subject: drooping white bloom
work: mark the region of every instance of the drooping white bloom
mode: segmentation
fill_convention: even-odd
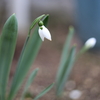
[[[93,37],[89,39],[85,42],[85,47],[89,48],[93,48],[94,47],[96,43],[96,39]]]
[[[38,31],[39,33],[39,35],[42,40],[43,41],[44,41],[44,37],[45,38],[51,41],[52,39],[51,40],[51,35],[48,29],[43,25],[41,26],[40,26]]]
[[[70,98],[73,99],[79,99],[81,97],[82,93],[81,91],[77,90],[72,90],[69,95]]]

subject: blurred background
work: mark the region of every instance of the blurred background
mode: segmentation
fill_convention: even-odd
[[[65,25],[72,24],[74,21],[74,15],[73,17],[75,10],[75,5],[74,0],[62,0],[64,1],[59,0],[59,1],[54,0],[48,1],[50,0],[40,0],[42,1],[33,0],[27,1],[29,0],[14,0],[16,1],[10,0],[1,0],[0,3],[0,8],[1,8],[0,12],[0,16],[1,22],[0,24],[4,23],[4,22],[11,14],[16,13],[17,18],[18,20],[19,26],[19,30],[25,30],[27,27],[27,30],[30,24],[36,17],[41,15],[42,14],[50,14],[50,19],[53,21],[50,21],[52,24],[56,26],[60,24],[67,24]]]
[[[43,14],[49,14],[50,16],[48,28],[50,30],[52,37],[52,42],[45,40],[43,43],[35,62],[31,69],[29,73],[35,68],[40,68],[40,70],[34,83],[30,88],[31,93],[34,93],[34,95],[37,95],[43,88],[47,86],[55,80],[56,73],[58,68],[62,50],[63,46],[64,43],[68,33],[68,27],[72,24],[75,28],[75,33],[74,37],[72,41],[72,45],[76,43],[77,45],[77,52],[79,51],[83,43],[89,38],[94,37],[97,39],[97,43],[94,49],[99,51],[85,53],[85,54],[81,56],[79,60],[75,64],[69,79],[67,83],[66,84],[64,95],[64,100],[69,99],[67,100],[72,100],[69,96],[70,93],[74,90],[78,90],[82,93],[81,97],[76,100],[100,100],[100,77],[99,79],[100,71],[100,56],[99,52],[100,44],[100,38],[99,40],[100,34],[100,1],[98,0],[38,0],[0,0],[0,32],[2,32],[2,29],[5,22],[10,15],[14,13],[16,14],[18,21],[19,30],[18,31],[18,38],[16,50],[15,55],[12,66],[11,74],[10,75],[10,79],[11,79],[14,73],[18,58],[24,42],[30,25],[33,20],[37,17]],[[43,100],[51,100],[54,96],[54,92],[52,91],[47,94],[47,95],[40,99]]]
[[[64,37],[64,39],[67,34],[68,29],[69,25],[74,25],[75,27],[75,12],[76,14],[75,5],[76,7],[75,3],[77,3],[73,0],[57,0],[59,1],[53,0],[39,0],[41,1],[33,0],[1,0],[0,3],[0,26],[1,30],[3,26],[8,17],[12,14],[15,13],[18,20],[18,34],[19,32],[18,40],[19,46],[21,45],[22,47],[23,41],[24,41],[29,29],[30,25],[34,19],[43,14],[50,14],[49,23],[48,27],[52,35],[53,43],[56,44],[60,44],[59,41],[64,42],[63,36]],[[60,48],[60,45],[57,47]],[[60,37],[62,38],[59,38]],[[19,39],[20,38],[22,39]]]

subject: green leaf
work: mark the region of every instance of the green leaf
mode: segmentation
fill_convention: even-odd
[[[4,26],[3,29],[0,39],[0,100],[5,100],[7,81],[8,83],[9,74],[12,61],[13,58],[16,45],[17,37],[17,29],[18,31],[17,21],[14,13],[13,15],[9,17]]]
[[[8,100],[13,100],[13,99],[16,95],[19,89],[22,84],[22,83],[30,68],[36,57],[41,46],[42,42],[39,36],[38,31],[39,27],[38,26],[32,35],[28,40],[26,45],[25,45],[23,50],[22,51],[21,55],[19,59],[17,67],[13,80],[11,88],[9,95]],[[43,21],[45,26],[46,24],[44,23],[48,23],[46,21],[48,20],[45,20],[49,17],[47,15]]]
[[[71,42],[74,34],[74,29],[71,25],[69,28],[69,32],[66,40],[64,46],[62,53],[61,59],[60,66],[63,66],[66,61],[66,60],[68,56],[69,51]]]
[[[51,89],[54,85],[54,83],[50,85],[39,94],[32,100],[37,100],[49,91],[51,90]]]
[[[59,77],[57,82],[60,82],[55,84],[57,84],[56,88],[57,90],[56,89],[56,94],[57,96],[61,95],[62,92],[64,88],[66,82],[68,78],[72,68],[74,64],[76,51],[76,47],[74,47],[76,46],[72,47],[69,53],[68,58],[65,63],[64,66],[60,66],[60,68],[62,72],[57,74],[59,74]]]
[[[22,95],[22,96],[21,100],[24,100],[25,95],[29,87],[33,81],[39,69],[38,68],[34,70],[31,74],[25,86],[24,91]]]
[[[64,47],[63,49],[61,58],[59,67],[56,79],[56,84],[58,88],[59,82],[60,84],[60,79],[59,79],[62,73],[63,69],[62,69],[66,62],[67,61],[70,48],[71,41],[73,37],[74,31],[74,29],[71,25],[69,28],[69,32],[65,42]]]

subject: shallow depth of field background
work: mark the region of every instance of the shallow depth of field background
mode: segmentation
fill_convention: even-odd
[[[31,86],[29,90],[30,91],[35,95],[37,94],[47,86],[53,82],[55,81],[55,79],[56,73],[58,68],[62,50],[64,42],[68,33],[68,27],[72,24],[75,28],[75,33],[74,37],[72,41],[72,45],[77,43],[77,52],[78,52],[82,45],[82,41],[81,40],[78,36],[77,29],[77,24],[75,19],[76,13],[76,4],[75,0],[38,0],[40,1],[34,0],[0,0],[0,33],[2,30],[3,25],[7,19],[11,14],[15,13],[17,17],[19,26],[18,36],[18,40],[16,48],[16,50],[12,66],[11,74],[10,75],[10,79],[9,83],[10,83],[14,73],[16,66],[17,61],[22,47],[26,36],[27,35],[29,26],[34,19],[42,14],[50,14],[50,16],[48,28],[50,30],[52,37],[52,42],[45,40],[40,50],[35,62],[31,68],[30,72],[29,73],[33,70],[38,67],[40,69],[36,78],[34,82]],[[70,75],[70,77],[67,83],[66,84],[64,95],[64,100],[71,100],[69,97],[69,93],[73,90],[79,90],[82,92],[82,96],[77,100],[100,100],[100,58],[99,49],[98,51],[92,52],[88,52],[81,56],[75,64],[73,69]],[[54,94],[54,90],[51,90],[50,92],[41,98],[41,100],[53,100]],[[23,84],[21,91],[19,91],[19,93],[18,97],[19,97],[24,85]]]

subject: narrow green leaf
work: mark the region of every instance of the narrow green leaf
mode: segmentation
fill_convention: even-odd
[[[39,50],[42,43],[42,42],[39,36],[38,31],[39,27],[38,26],[32,35],[29,39],[26,46],[22,51],[21,58],[20,57],[18,63],[17,67],[13,80],[11,88],[9,95],[8,100],[13,100],[13,99],[16,95],[16,94],[18,91],[20,87],[21,86],[24,79],[28,72],[28,70],[29,70],[37,55]],[[45,23],[48,23],[46,21],[48,20],[45,20],[49,17],[48,16],[43,20],[44,24],[45,26],[46,24]]]
[[[29,87],[33,81],[39,69],[38,68],[34,70],[31,74],[25,86],[24,91],[22,95],[22,96],[21,100],[24,100],[25,95]]]
[[[39,94],[32,100],[37,100],[49,91],[51,90],[51,89],[54,85],[54,83],[50,85]]]
[[[76,47],[74,47],[76,46],[72,47],[69,54],[68,59],[64,65],[64,66],[61,67],[62,71],[60,74],[59,79],[58,81],[60,82],[56,84],[59,84],[57,85],[57,89],[56,92],[57,96],[61,94],[64,88],[66,82],[68,78],[72,68],[74,64],[75,59],[76,55],[75,57],[76,51]],[[59,73],[58,72],[58,74],[59,74]]]
[[[0,100],[5,100],[6,94],[6,88],[9,76],[10,69],[13,57],[16,45],[17,35],[17,28],[18,30],[17,21],[14,13],[13,15],[9,17],[4,26],[3,29],[0,39]]]
[[[61,59],[60,66],[63,66],[67,58],[69,52],[70,46],[74,33],[74,29],[71,25],[69,28],[69,32],[65,42],[64,47],[62,53]]]
[[[72,38],[73,38],[74,30],[74,29],[71,25],[69,28],[69,32],[65,42],[62,54],[60,63],[57,75],[56,80],[57,86],[57,88],[60,82],[60,79],[59,79],[62,73],[63,69],[62,68],[65,64],[68,58],[69,51]]]

